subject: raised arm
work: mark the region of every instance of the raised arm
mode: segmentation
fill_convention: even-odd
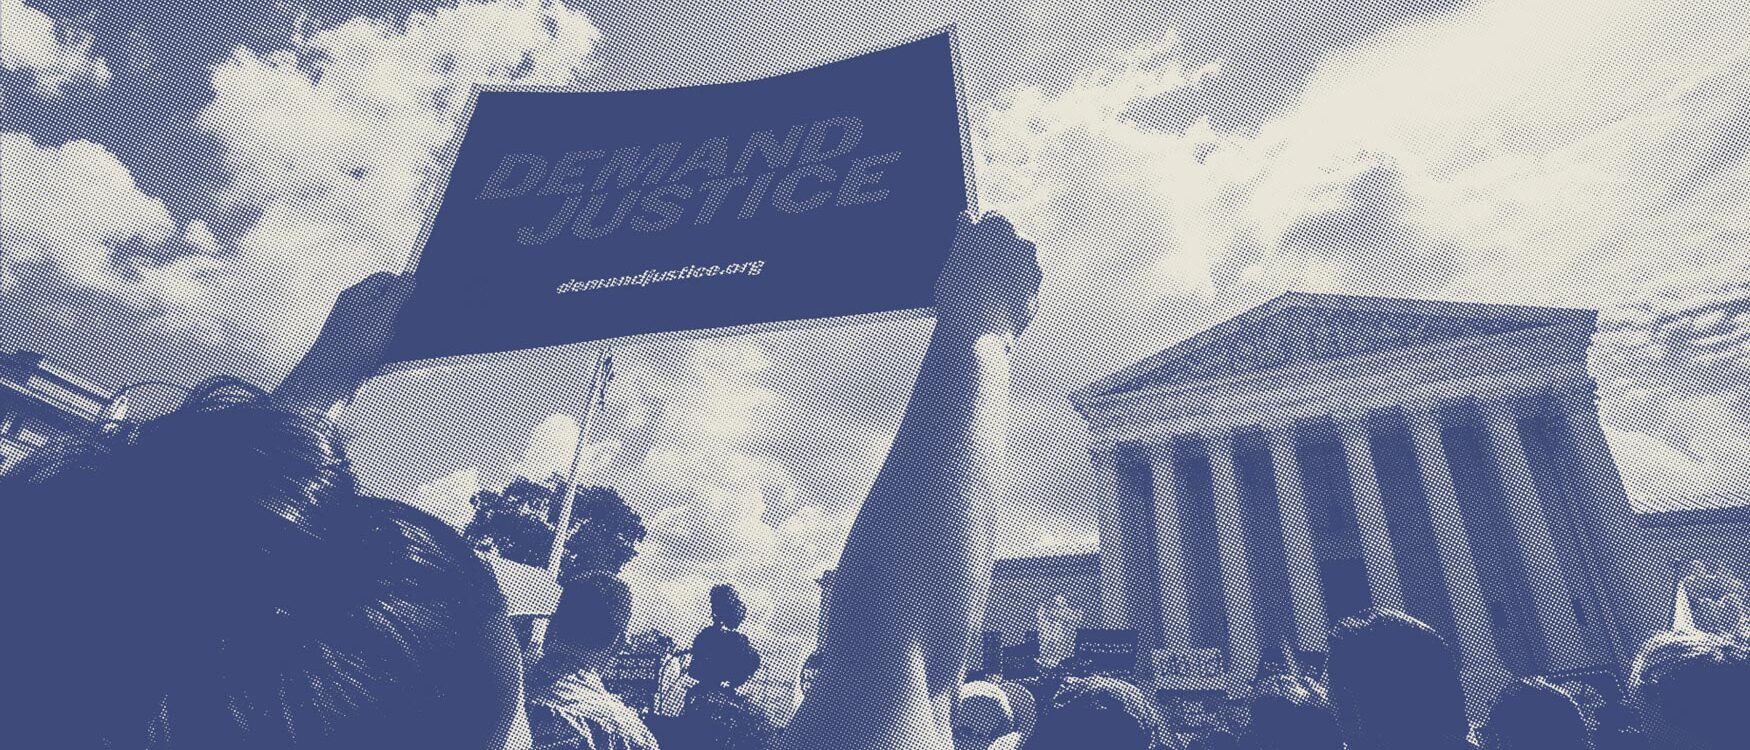
[[[963,217],[951,256],[937,283],[937,322],[895,442],[853,526],[835,576],[820,674],[783,739],[785,748],[863,748],[884,750],[953,747],[951,708],[985,611],[994,554],[991,510],[1005,492],[1011,342],[1030,322],[1041,277],[1032,243],[1019,239],[1008,220],[990,213],[974,224]]]
[[[337,407],[350,401],[364,380],[376,372],[391,338],[396,317],[414,288],[414,277],[379,271],[340,293],[313,346],[273,393],[274,400],[286,408],[329,414]]]

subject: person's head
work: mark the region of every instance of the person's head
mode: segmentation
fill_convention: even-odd
[[[1539,677],[1517,680],[1501,690],[1492,706],[1486,729],[1487,747],[1491,750],[1588,750],[1592,747],[1586,721],[1578,704],[1569,693]]]
[[[1249,723],[1241,737],[1242,745],[1250,750],[1286,750],[1291,747],[1309,750],[1339,750],[1344,746],[1323,685],[1310,678],[1293,675],[1274,675],[1260,680],[1254,685],[1248,703]]]
[[[1234,750],[1241,746],[1237,737],[1231,733],[1223,730],[1212,730],[1207,733],[1199,735],[1192,739],[1188,746],[1189,750]]]
[[[601,669],[624,647],[632,606],[632,597],[628,586],[614,575],[599,571],[593,571],[572,579],[566,584],[546,632],[544,648],[556,657],[576,662],[575,667]]]
[[[1037,705],[1033,693],[1021,684],[1013,682],[1003,682],[998,685],[1007,696],[1013,720],[1013,730],[1024,737],[1031,735],[1037,723]]]
[[[773,743],[777,730],[767,713],[735,692],[714,690],[697,693],[684,707],[679,719],[668,734],[660,738],[662,747],[668,750],[764,750]]]
[[[1654,746],[1693,750],[1742,747],[1750,728],[1745,712],[1745,696],[1750,695],[1750,644],[1738,638],[1691,631],[1657,633],[1645,643],[1632,665],[1630,685],[1641,710],[1649,739]]]
[[[736,588],[731,584],[717,584],[710,589],[709,597],[713,623],[731,629],[739,628],[746,616],[747,609]]]
[[[996,739],[1014,730],[1014,717],[1008,694],[994,683],[980,680],[965,683],[960,686],[953,714],[954,735],[957,748],[986,748]]]
[[[3,679],[10,683],[8,706],[31,723],[8,722],[4,744],[16,747],[102,748],[327,748],[502,745],[519,710],[520,664],[501,593],[489,567],[452,528],[407,504],[360,496],[340,445],[322,420],[275,410],[253,389],[235,381],[202,386],[181,409],[143,423],[113,425],[99,436],[44,448],[0,481],[10,529],[0,564],[14,572],[5,585],[11,632]]]
[[[1455,657],[1445,641],[1427,625],[1401,612],[1372,608],[1338,622],[1330,632],[1327,662],[1327,687],[1347,746],[1353,750],[1382,750],[1409,747],[1442,748],[1465,742],[1469,732],[1465,700]]]
[[[1051,709],[1042,713],[1037,726],[1025,746],[1029,750],[1082,750],[1095,747],[1113,750],[1145,750],[1159,746],[1165,741],[1166,728],[1153,702],[1134,685],[1107,676],[1067,680],[1053,698]]]
[[[1596,708],[1593,740],[1596,750],[1646,750],[1647,746],[1640,717],[1627,705],[1617,702],[1608,702]]]

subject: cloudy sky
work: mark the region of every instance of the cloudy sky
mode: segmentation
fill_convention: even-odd
[[[1666,4],[1585,0],[1241,0],[1225,3],[904,3],[879,7],[782,2],[664,8],[620,0],[351,0],[258,4],[0,0],[0,349],[37,349],[105,384],[234,373],[271,384],[303,351],[339,289],[373,270],[401,268],[422,225],[420,183],[435,170],[469,84],[478,81],[652,88],[777,74],[952,23],[960,27],[982,206],[1006,211],[1039,246],[1047,273],[1041,312],[1018,357],[1015,475],[1005,545],[1020,548],[1089,539],[1093,528],[1083,431],[1065,403],[1065,393],[1288,288],[1605,309],[1592,357],[1607,426],[1633,494],[1696,495],[1745,487],[1750,418],[1750,160],[1750,9],[1738,2]],[[897,424],[929,325],[920,321],[622,350],[596,446],[594,480],[620,487],[651,524],[650,543],[630,568],[642,621],[682,635],[705,623],[704,591],[712,581],[735,580],[751,593],[754,631],[781,662],[799,658],[814,631],[816,574],[831,565]],[[496,365],[403,373],[373,381],[348,416],[368,488],[461,522],[470,492],[564,464],[574,440],[591,353],[579,347]]]

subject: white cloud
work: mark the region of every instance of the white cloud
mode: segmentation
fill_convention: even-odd
[[[410,16],[400,25],[359,17],[340,26],[298,35],[288,48],[262,54],[240,47],[213,71],[214,100],[199,114],[199,124],[220,139],[226,164],[235,173],[223,196],[227,202],[260,209],[259,219],[239,241],[229,280],[215,287],[212,304],[260,339],[253,344],[287,356],[296,354],[313,333],[338,290],[375,270],[402,268],[422,224],[430,185],[444,167],[438,157],[456,131],[472,83],[567,84],[586,72],[600,34],[584,14],[556,0],[524,0],[504,3],[470,2]]]
[[[580,428],[578,420],[570,415],[556,413],[548,417],[536,426],[520,460],[511,467],[511,473],[541,481],[556,473],[563,475],[568,473],[579,436]]]
[[[745,629],[765,654],[768,666],[781,680],[790,678],[812,647],[819,592],[813,580],[836,560],[849,524],[849,514],[805,501],[791,465],[802,458],[777,447],[774,438],[798,438],[787,434],[787,408],[808,409],[781,396],[768,379],[774,364],[761,337],[692,342],[617,353],[618,374],[611,400],[638,404],[625,415],[626,442],[643,450],[623,467],[621,489],[644,509],[650,536],[624,574],[635,590],[635,627],[657,627],[685,641],[708,622],[707,592],[714,583],[734,583],[751,608]]]
[[[0,58],[0,69],[25,72],[31,77],[35,91],[43,97],[56,97],[75,84],[106,85],[113,75],[104,58],[92,54],[92,38],[88,33],[57,21],[18,0],[0,0]]]
[[[1111,58],[1058,91],[1019,87],[977,109],[983,149],[980,178],[985,206],[1007,210],[1040,245],[1048,275],[1041,310],[1022,352],[1043,402],[1287,288],[1604,308],[1655,298],[1670,286],[1750,278],[1743,251],[1750,224],[1750,140],[1750,47],[1740,30],[1750,24],[1750,8],[1738,4],[1709,7],[1539,0],[1484,4],[1375,35],[1323,59],[1296,100],[1253,132],[1221,132],[1195,116],[1185,128],[1151,126],[1146,113],[1162,96],[1197,107],[1203,87],[1223,75],[1219,67],[1189,70],[1172,39]],[[1605,416],[1615,436],[1636,434],[1665,446],[1646,450],[1645,487],[1681,492],[1742,483],[1744,409],[1712,399],[1747,382],[1741,370],[1709,391],[1666,392],[1661,383],[1685,378],[1666,361],[1633,377],[1660,417],[1621,422],[1631,389],[1606,390]],[[1725,329],[1732,317],[1709,316],[1689,339],[1722,343],[1691,363],[1743,362],[1743,337]],[[1017,433],[1078,434],[1073,414],[1018,411]],[[1050,490],[1050,477],[1023,477],[1019,486]],[[1641,353],[1648,358],[1673,342],[1657,339]],[[1679,485],[1659,485],[1674,472],[1689,477]]]
[[[1750,397],[1745,388],[1750,378],[1750,279],[1733,281],[1716,279],[1674,283],[1646,299],[1614,308],[1604,315],[1592,351],[1592,368],[1602,393],[1601,414],[1629,491],[1647,506],[1668,505],[1684,497],[1716,493],[1742,493],[1750,483]]]
[[[417,487],[414,496],[408,503],[437,517],[458,530],[464,528],[472,519],[474,510],[469,499],[483,488],[479,469],[470,467],[460,470]]]
[[[123,300],[146,313],[147,337],[167,329],[211,343],[242,361],[203,363],[201,370],[264,367],[267,379],[289,367],[313,337],[338,291],[375,270],[401,270],[423,221],[427,183],[440,172],[439,154],[458,130],[460,111],[473,83],[566,84],[586,72],[600,34],[585,15],[557,0],[527,0],[497,3],[470,0],[453,7],[413,14],[397,25],[365,18],[298,35],[287,48],[263,53],[240,47],[212,70],[213,99],[198,116],[198,124],[218,139],[231,180],[220,189],[222,209],[257,217],[240,237],[220,237],[202,220],[182,226],[168,216],[161,200],[140,194],[126,168],[102,147],[79,140],[54,148],[37,147],[21,136],[6,136],[8,266],[0,270],[0,282],[16,283],[26,261],[50,269],[28,297],[48,301],[94,292]],[[15,260],[10,245],[14,236],[26,244]]]
[[[42,267],[79,285],[110,294],[138,306],[149,307],[187,296],[196,279],[217,265],[209,255],[185,255],[170,263],[149,262],[136,255],[117,255],[117,249],[130,245],[154,247],[170,239],[180,230],[161,200],[140,192],[129,169],[103,146],[81,139],[54,146],[42,145],[21,133],[0,132],[0,170],[6,177],[0,184],[0,240],[7,250],[0,266],[0,288],[16,283],[23,266]]]

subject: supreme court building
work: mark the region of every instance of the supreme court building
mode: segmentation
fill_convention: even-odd
[[[1324,652],[1329,625],[1370,605],[1400,609],[1432,625],[1458,650],[1473,710],[1485,705],[1511,676],[1604,669],[1623,674],[1642,638],[1668,625],[1674,571],[1649,557],[1600,426],[1586,356],[1595,327],[1595,311],[1288,292],[1074,393],[1071,400],[1089,425],[1100,492],[1098,617],[1104,627],[1136,629],[1143,646],[1139,669],[1168,689],[1173,676],[1151,667],[1167,655],[1219,649],[1230,694],[1252,682],[1261,662],[1288,651]]]

